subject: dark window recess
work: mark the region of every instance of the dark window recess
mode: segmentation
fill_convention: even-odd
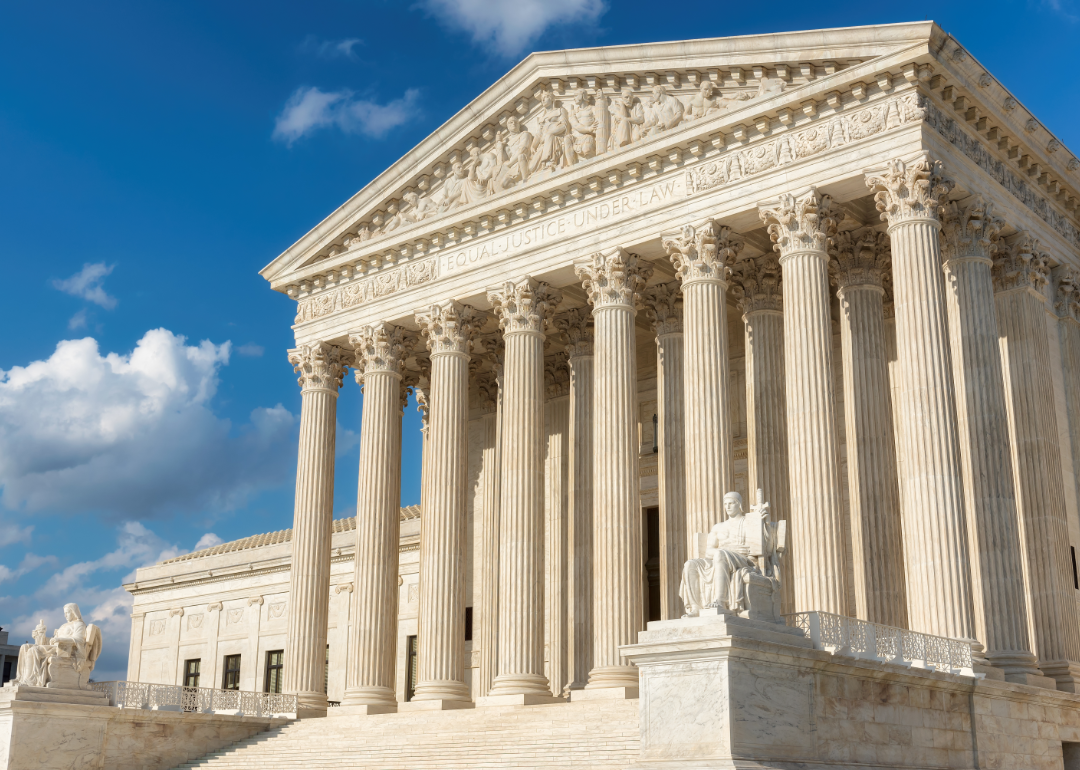
[[[662,620],[661,608],[660,537],[660,512],[658,507],[650,507],[643,510],[644,557],[646,578],[644,616],[647,621]]]
[[[270,693],[281,693],[283,684],[283,650],[269,651],[266,654],[266,669],[264,687],[264,691]]]
[[[5,661],[3,666],[2,681],[0,681],[0,684],[4,684],[12,679],[12,661]]]
[[[473,641],[473,607],[465,607],[464,639],[466,641]]]
[[[240,690],[240,684],[241,655],[227,655],[224,659],[224,667],[222,689],[227,690]]]
[[[654,432],[653,437],[653,453],[658,453],[658,415],[654,414],[652,418]]]
[[[1080,743],[1062,741],[1063,766],[1064,770],[1080,770]]]
[[[418,643],[417,636],[407,636],[407,657],[406,680],[406,689],[405,698],[406,702],[410,701],[414,698],[418,672],[417,659]]]
[[[198,687],[199,685],[201,659],[191,659],[184,662],[184,678],[183,685],[186,687]]]
[[[1080,573],[1078,573],[1076,554],[1076,550],[1074,546],[1070,546],[1070,548],[1075,589],[1080,589]]]
[[[324,694],[328,694],[328,683],[329,661],[329,644],[327,644],[326,651],[326,656],[324,670]]]

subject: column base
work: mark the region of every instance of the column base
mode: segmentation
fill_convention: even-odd
[[[1080,694],[1080,664],[1066,660],[1057,660],[1055,661],[1040,661],[1039,667],[1044,675],[1056,680],[1058,690]]]
[[[388,687],[376,686],[364,686],[366,687],[347,688],[341,703],[341,708],[350,708],[363,706],[386,707],[397,707],[396,693]]]
[[[619,687],[607,687],[592,689],[573,690],[570,695],[570,701],[575,703],[585,701],[608,700],[633,700],[639,698],[639,686],[630,687],[621,686]]]
[[[480,707],[505,706],[530,706],[559,704],[566,703],[566,699],[548,694],[517,693],[502,695],[491,695],[478,698],[476,705]]]
[[[1056,680],[1044,675],[1039,669],[1034,655],[1026,651],[987,652],[986,657],[989,663],[1004,674],[1003,679],[1007,682],[1050,689],[1057,689]],[[976,673],[981,673],[981,669],[975,669]]]
[[[548,679],[544,676],[539,674],[501,674],[496,676],[492,687],[487,697],[514,695],[528,695],[552,697]]]
[[[450,680],[423,681],[417,685],[411,702],[444,700],[449,701],[459,701],[472,702],[471,693],[469,689],[464,683]]]
[[[395,713],[399,710],[396,703],[391,705],[387,704],[357,704],[347,705],[343,703],[341,706],[329,709],[327,715],[330,719],[343,716],[352,716],[375,715]]]
[[[328,701],[326,695],[323,693],[302,692],[297,694],[297,718],[300,719],[322,717],[326,717],[328,710]]]
[[[470,700],[465,701],[454,699],[438,699],[418,700],[414,700],[398,704],[397,711],[402,712],[437,711],[443,711],[467,709],[472,709],[476,705]]]
[[[637,667],[630,665],[615,666],[595,667],[590,673],[588,683],[584,690],[593,690],[607,688],[637,688],[639,684],[639,673]]]

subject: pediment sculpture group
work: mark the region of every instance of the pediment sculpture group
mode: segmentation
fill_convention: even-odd
[[[20,649],[16,677],[11,684],[39,687],[89,690],[89,677],[102,650],[102,635],[97,625],[84,623],[78,604],[70,603],[64,606],[65,623],[55,630],[52,637],[47,637],[45,622],[41,620],[32,633],[35,642],[23,644]]]
[[[679,593],[686,608],[685,617],[698,617],[705,609],[715,609],[722,613],[734,613],[753,620],[781,622],[780,597],[781,572],[780,561],[786,547],[786,521],[771,522],[768,505],[759,489],[757,502],[749,512],[744,512],[741,494],[729,491],[724,498],[724,519],[713,526],[707,535],[700,533],[695,536],[695,555],[684,564]]]
[[[453,161],[440,186],[428,193],[406,192],[381,229],[373,230],[366,225],[344,242],[346,248],[494,195],[535,178],[546,176],[601,154],[614,151],[673,129],[678,125],[724,111],[737,103],[782,92],[784,81],[763,79],[756,94],[742,92],[725,97],[711,80],[704,81],[686,103],[658,83],[645,98],[638,98],[629,86],[610,96],[600,87],[576,90],[568,101],[559,99],[547,88],[539,92],[540,106],[532,130],[521,117],[509,116],[488,147],[470,146],[466,155]]]

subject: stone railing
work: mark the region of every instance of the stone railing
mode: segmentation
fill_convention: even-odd
[[[295,717],[297,709],[297,695],[155,684],[121,681],[91,682],[90,688],[108,694],[110,706],[138,709],[255,716]]]
[[[950,673],[974,676],[970,644],[960,640],[920,633],[820,611],[811,611],[784,616],[788,624],[804,631],[817,649],[855,658],[943,671]]]

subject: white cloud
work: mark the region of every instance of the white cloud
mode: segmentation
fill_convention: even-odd
[[[248,343],[237,348],[237,352],[242,356],[247,357],[261,357],[264,353],[264,347],[253,343]]]
[[[82,270],[66,279],[53,279],[52,283],[53,287],[63,292],[89,301],[107,309],[113,309],[117,304],[117,299],[106,292],[102,284],[104,280],[114,270],[115,266],[101,263],[85,263]],[[69,324],[72,328],[79,328],[71,323],[77,322],[74,317]],[[85,315],[81,324],[85,325]]]
[[[229,420],[216,416],[210,404],[218,385],[219,369],[228,363],[231,343],[187,345],[184,338],[165,329],[148,330],[129,355],[100,354],[94,338],[61,341],[50,358],[0,373],[0,482],[3,504],[9,509],[98,512],[126,518],[146,518],[167,510],[229,509],[241,504],[250,492],[280,485],[294,463],[293,415],[281,405],[253,410],[249,423],[234,431]]]
[[[300,51],[313,54],[321,58],[330,60],[342,58],[352,60],[358,59],[353,49],[358,45],[362,45],[362,40],[355,38],[350,38],[339,40],[321,40],[313,35],[308,35],[300,45]]]
[[[85,328],[87,324],[87,311],[85,307],[76,313],[69,319],[68,326],[69,330],[75,330]]]
[[[52,556],[42,556],[32,553],[26,553],[18,568],[12,569],[4,565],[0,564],[0,583],[7,581],[13,581],[45,564],[55,564],[56,558]]]
[[[408,89],[402,97],[383,104],[370,100],[357,98],[353,92],[348,90],[325,92],[316,87],[300,87],[289,97],[280,115],[276,118],[273,138],[290,146],[299,139],[321,128],[336,127],[348,134],[360,134],[374,138],[380,138],[390,131],[419,115],[418,101],[419,93],[418,89]]]
[[[449,26],[466,32],[471,35],[474,43],[490,47],[497,54],[508,57],[521,54],[550,27],[575,23],[585,25],[595,23],[606,10],[606,0],[421,0],[421,6]]]
[[[30,543],[33,530],[33,526],[20,527],[9,517],[0,516],[0,548],[19,543],[26,545]]]
[[[211,548],[224,542],[221,538],[214,533],[205,533],[197,542],[193,550],[196,551]]]

